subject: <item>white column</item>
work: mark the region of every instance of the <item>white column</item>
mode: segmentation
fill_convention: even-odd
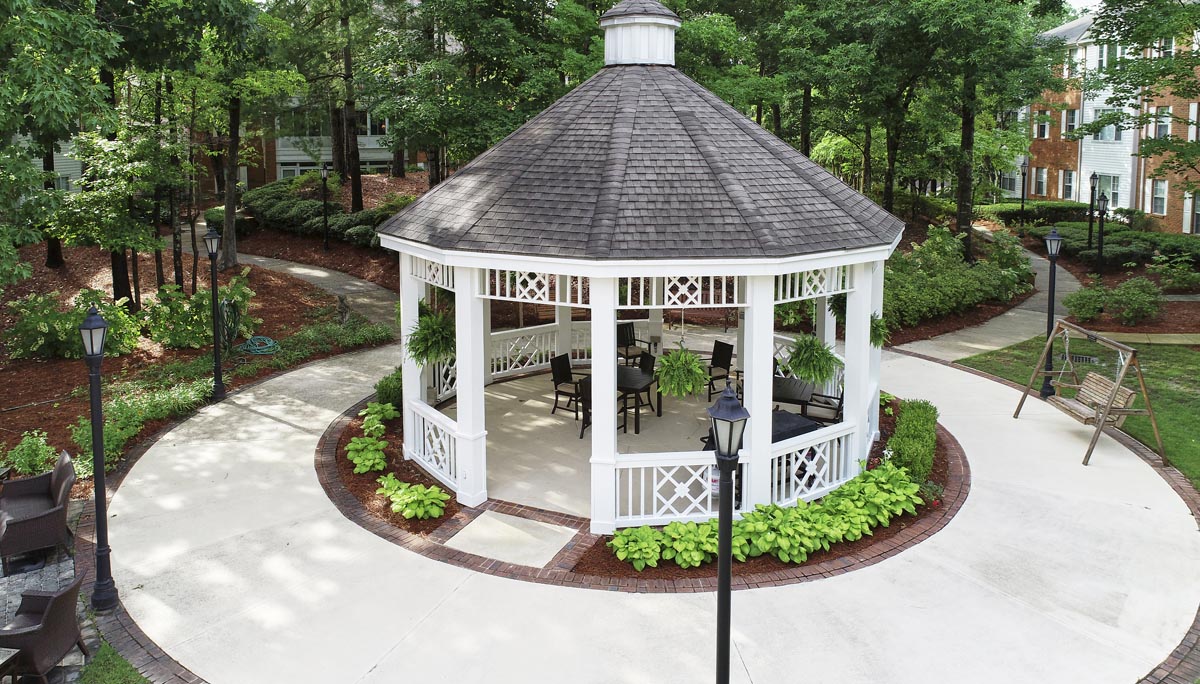
[[[869,324],[872,288],[870,264],[857,264],[851,268],[853,288],[847,296],[844,392],[844,421],[856,424],[852,448],[853,457],[848,465],[850,477],[858,472],[858,461],[867,459],[870,442],[868,431],[868,410],[871,361],[869,338]]]
[[[617,281],[613,278],[592,278],[590,282],[592,371],[591,473],[591,533],[606,534],[615,530],[616,507],[615,465],[617,452],[616,417],[617,375],[616,354],[616,315]]]
[[[774,339],[774,276],[748,276],[746,282],[747,306],[745,310],[746,323],[744,327],[746,356],[742,360],[744,389],[743,402],[750,415],[744,435],[743,463],[747,463],[745,473],[746,481],[743,485],[743,507],[750,510],[756,503],[770,503],[770,467],[772,456],[772,398]]]
[[[413,277],[411,265],[411,256],[402,252],[399,254],[400,264],[400,288],[401,310],[400,321],[402,350],[403,432],[404,455],[406,459],[415,451],[416,436],[414,415],[409,402],[425,401],[425,386],[422,375],[422,368],[407,352],[407,335],[417,325],[419,306],[424,290],[424,283]]]
[[[570,355],[572,348],[572,310],[570,306],[560,305],[556,305],[555,310],[556,340],[556,347],[555,351],[556,355],[566,354]]]
[[[734,368],[745,369],[744,362],[747,357],[745,343],[746,315],[747,307],[740,307],[737,313],[737,323],[735,347],[735,355]],[[740,291],[748,294],[747,285],[747,278],[743,277],[739,277],[738,287]]]
[[[475,268],[455,267],[455,305],[457,384],[457,500],[465,506],[477,506],[487,500],[486,435],[484,393],[485,379],[485,354],[483,345],[479,344],[479,334],[483,327],[483,300],[478,296],[481,292],[481,270]]]
[[[879,438],[879,409],[881,362],[882,349],[870,345],[869,349],[870,359],[870,368],[868,378],[868,414],[869,428],[867,434],[869,441],[873,442]],[[883,305],[884,261],[880,260],[870,264],[868,268],[871,279],[871,311],[874,316],[882,317]]]
[[[484,379],[485,385],[489,385],[493,382],[491,356],[492,356],[491,327],[491,299],[481,298],[482,314],[482,331],[481,340],[485,354],[484,363]],[[481,277],[486,277],[486,271],[481,271]]]
[[[830,301],[829,297],[816,297],[815,302],[814,329],[815,336],[828,346],[832,347],[836,345],[837,338],[836,331],[836,318],[829,307]]]

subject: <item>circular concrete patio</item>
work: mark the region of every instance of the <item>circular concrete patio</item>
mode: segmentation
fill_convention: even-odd
[[[274,379],[206,408],[159,440],[127,475],[110,508],[114,571],[126,609],[150,638],[181,663],[211,683],[469,681],[673,682],[712,677],[714,595],[612,594],[505,580],[432,561],[391,544],[345,520],[323,493],[313,468],[313,452],[323,429],[401,359],[397,346],[324,360]],[[952,523],[934,537],[888,560],[846,575],[792,586],[737,592],[734,597],[735,682],[926,682],[933,678],[974,682],[1078,681],[1131,684],[1167,657],[1191,626],[1200,598],[1200,536],[1188,508],[1150,466],[1105,436],[1088,468],[1078,465],[1090,431],[1036,401],[1015,421],[1010,417],[1018,392],[983,378],[911,357],[887,354],[883,364],[883,386],[900,396],[928,398],[940,406],[943,424],[960,440],[974,471],[971,495]]]

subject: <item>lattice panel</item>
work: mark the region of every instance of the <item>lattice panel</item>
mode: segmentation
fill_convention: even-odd
[[[775,300],[776,304],[842,293],[853,289],[850,266],[838,266],[780,275],[775,278]]]
[[[457,368],[456,357],[448,360],[434,364],[432,370],[434,395],[439,402],[456,394],[457,384]]]
[[[794,340],[790,338],[779,336],[775,336],[773,341],[775,365],[774,366],[775,375],[779,377],[785,377],[789,378],[794,376],[788,368],[788,363],[790,359],[792,345]]]
[[[551,358],[556,352],[557,330],[551,330],[528,334],[512,334],[492,335],[491,370],[493,376],[502,376],[548,366]]]
[[[430,473],[452,489],[456,486],[457,472],[456,448],[457,440],[452,430],[432,420],[419,411],[413,413],[417,438],[415,444],[416,453],[409,455],[424,465]]]
[[[844,483],[850,476],[848,449],[851,441],[851,434],[843,434],[820,442],[773,456],[771,468],[772,501],[781,504],[818,498]]]
[[[511,301],[566,305],[581,307],[589,307],[588,279],[580,276],[561,276],[542,272],[495,269],[486,269],[483,297],[493,299]]]
[[[619,278],[618,309],[696,308],[744,306],[745,300],[737,276],[667,276],[662,278],[642,277]]]
[[[448,290],[454,290],[454,271],[453,267],[415,256],[410,256],[411,270],[413,277],[430,284]]]
[[[707,458],[697,463],[669,463],[658,465],[619,466],[616,472],[617,520],[619,525],[647,523],[660,524],[676,520],[705,520],[717,515],[719,503],[719,473],[709,453]],[[740,474],[735,474],[735,490],[739,487]]]

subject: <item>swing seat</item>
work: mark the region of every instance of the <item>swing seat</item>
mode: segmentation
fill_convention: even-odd
[[[1096,424],[1109,400],[1113,396],[1114,384],[1112,380],[1093,372],[1088,372],[1080,384],[1052,383],[1058,387],[1077,389],[1075,398],[1068,398],[1057,394],[1048,398],[1048,402],[1062,410],[1086,425]],[[1120,428],[1129,415],[1143,415],[1146,411],[1130,409],[1137,395],[1134,391],[1124,387],[1118,387],[1105,423]]]

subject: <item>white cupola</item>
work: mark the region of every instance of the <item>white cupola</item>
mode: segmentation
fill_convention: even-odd
[[[673,12],[656,0],[623,0],[601,16],[600,25],[604,30],[605,65],[662,65],[675,66],[674,46],[676,29],[681,25],[681,19]]]

